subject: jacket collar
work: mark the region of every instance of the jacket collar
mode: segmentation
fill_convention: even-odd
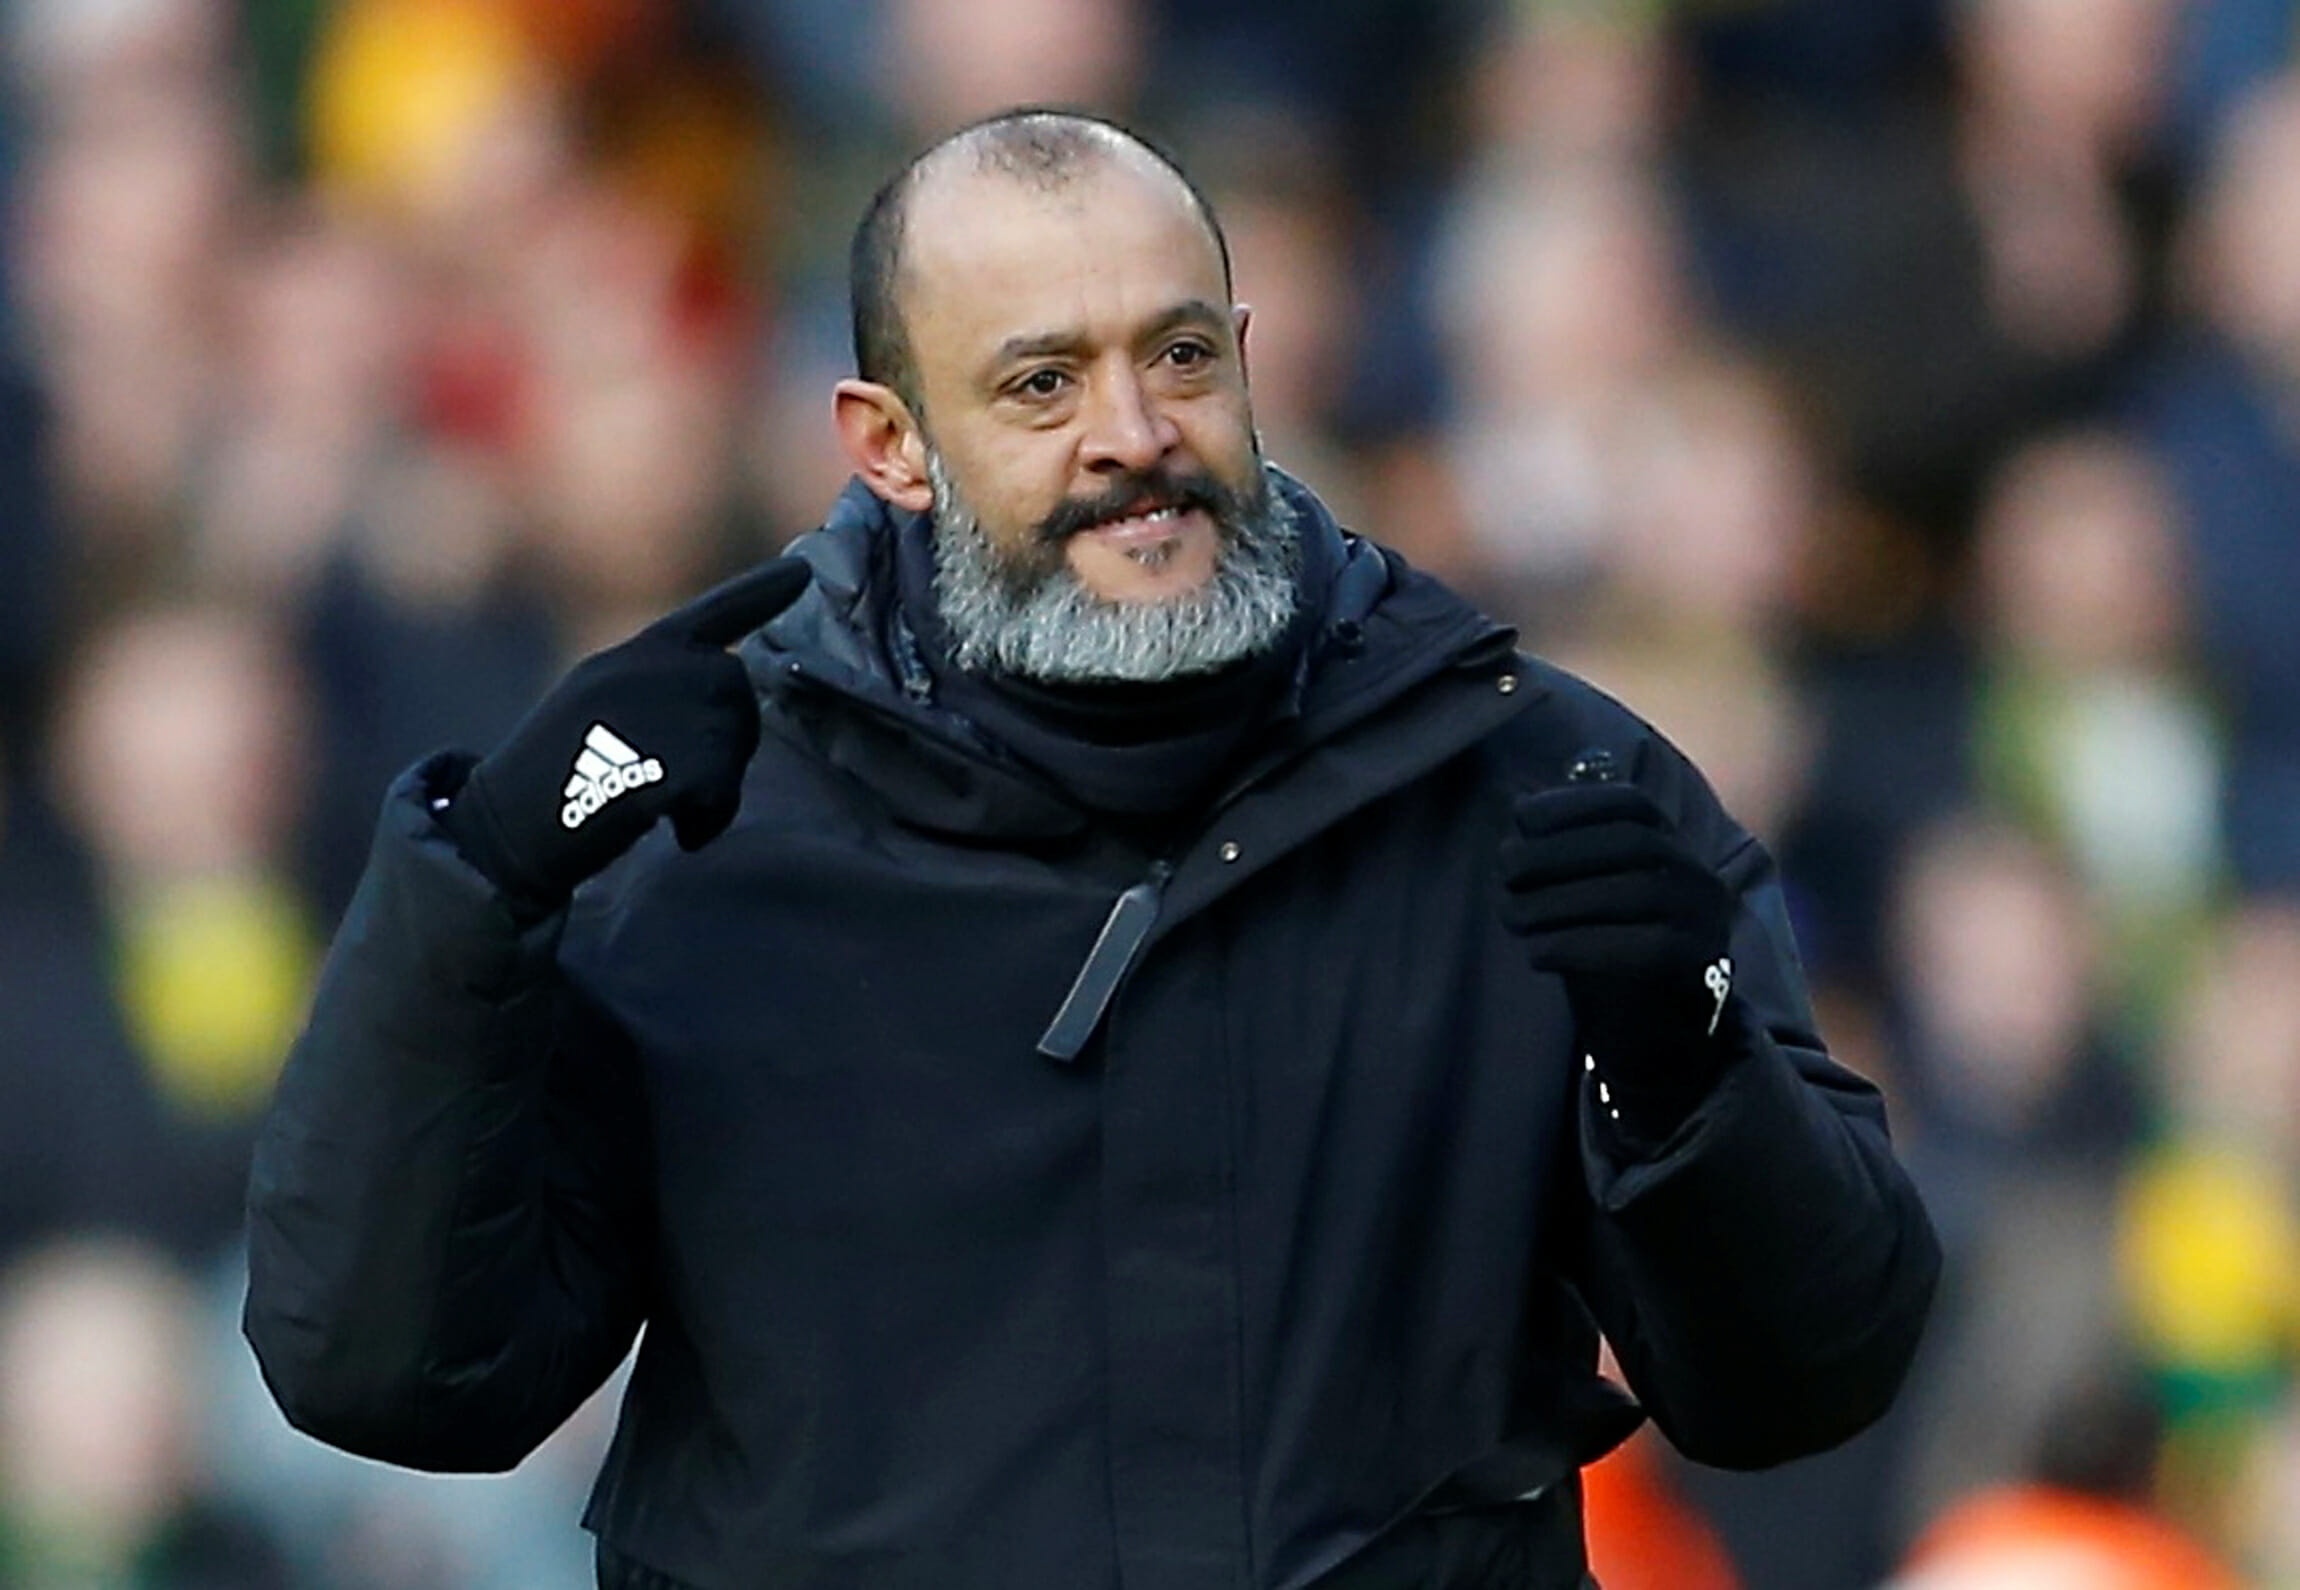
[[[809,562],[815,577],[805,594],[738,649],[761,694],[783,709],[783,726],[871,787],[901,819],[915,826],[990,840],[1059,840],[1083,831],[1091,819],[1069,799],[932,699],[931,681],[894,601],[893,549],[898,535],[914,530],[918,517],[893,508],[857,481],[849,483],[821,528],[798,538],[788,550]],[[1383,715],[1383,709],[1435,676],[1471,661],[1507,655],[1515,636],[1391,553],[1342,530],[1309,488],[1272,466],[1273,485],[1286,495],[1304,535],[1320,539],[1308,566],[1327,571],[1322,630],[1310,640],[1299,715],[1288,734],[1249,769],[1241,785],[1265,781],[1288,762]]]

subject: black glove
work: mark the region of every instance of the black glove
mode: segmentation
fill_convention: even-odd
[[[582,661],[528,713],[499,746],[476,763],[439,818],[468,860],[524,915],[545,915],[561,906],[579,883],[607,866],[667,814],[684,849],[695,850],[723,832],[737,811],[742,776],[759,738],[758,704],[746,670],[725,648],[783,611],[809,582],[808,566],[787,556],[736,577],[615,646]]]
[[[1573,783],[1517,798],[1500,854],[1503,923],[1525,939],[1534,967],[1563,977],[1580,1046],[1592,1063],[1608,1113],[1632,1138],[1651,1146],[1666,1137],[1705,1095],[1733,1051],[1735,1035],[1727,1009],[1731,980],[1729,947],[1734,901],[1726,884],[1690,850],[1649,795],[1630,783]]]

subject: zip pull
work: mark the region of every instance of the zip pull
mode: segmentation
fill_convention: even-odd
[[[1090,1040],[1157,919],[1163,885],[1172,872],[1170,863],[1155,863],[1150,878],[1121,892],[1057,1012],[1035,1048],[1040,1055],[1063,1063],[1075,1062]]]

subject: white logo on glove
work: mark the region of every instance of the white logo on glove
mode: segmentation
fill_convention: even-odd
[[[585,734],[584,747],[575,761],[572,775],[563,792],[566,798],[559,817],[564,827],[574,830],[609,801],[629,791],[662,780],[665,772],[659,759],[644,757],[602,723],[594,723]]]
[[[1730,992],[1732,964],[1729,958],[1721,957],[1704,970],[1703,983],[1714,996],[1715,1004],[1707,1029],[1708,1035],[1714,1035]]]

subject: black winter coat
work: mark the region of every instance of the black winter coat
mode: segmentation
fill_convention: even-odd
[[[1297,498],[1336,572],[1300,703],[1194,837],[1165,856],[1140,855],[933,704],[887,609],[889,516],[857,488],[803,548],[816,584],[747,646],[766,727],[733,829],[693,855],[658,831],[552,920],[524,932],[433,822],[425,768],[396,787],[254,1161],[248,1335],[287,1416],[324,1441],[389,1462],[445,1471],[513,1465],[602,1381],[646,1327],[618,1431],[588,1511],[608,1585],[787,1590],[1550,1590],[1584,1582],[1576,1468],[1623,1438],[1639,1415],[1593,1368],[1602,1329],[1645,1410],[1681,1451],[1712,1465],[1764,1466],[1842,1441],[1888,1405],[1912,1352],[1936,1276],[1934,1236],[1889,1147],[1875,1090],[1829,1061],[1813,1029],[1771,865],[1675,750],[1592,688],[1513,652],[1508,634]],[[1511,794],[1550,781],[1594,743],[1655,795],[1743,900],[1732,949],[1747,1047],[1675,1138],[1641,1163],[1617,1151],[1585,1090],[1561,991],[1498,925],[1494,854]]]

